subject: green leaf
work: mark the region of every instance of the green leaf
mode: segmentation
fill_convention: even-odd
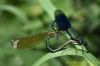
[[[43,63],[48,60],[56,57],[68,55],[75,56],[76,54],[75,50],[76,52],[76,50],[72,48],[70,49],[67,48],[67,49],[57,52],[53,53],[48,53],[42,57],[36,62],[31,66],[39,66]],[[91,66],[98,66],[98,62],[96,58],[90,53],[88,52],[89,53],[85,52],[84,53],[83,55],[82,50],[83,49],[79,49],[78,51],[77,49],[77,54],[78,52],[77,56],[81,56],[85,58],[85,59],[90,65]],[[85,55],[84,56],[84,54],[85,54]],[[88,58],[87,59],[87,57],[88,57]]]

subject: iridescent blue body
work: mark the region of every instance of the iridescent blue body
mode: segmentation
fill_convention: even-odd
[[[62,14],[55,15],[55,21],[58,27],[58,30],[61,31],[66,31],[69,27],[70,29],[71,25],[68,19],[65,15],[65,14],[62,13]]]
[[[69,35],[71,40],[73,40],[79,44],[80,45],[82,45],[87,46],[87,42],[74,30],[71,26],[70,22],[63,12],[60,10],[56,10],[54,14],[55,18],[54,16],[55,19],[52,27],[55,29],[53,30],[60,31],[64,31]],[[47,40],[47,47],[50,51],[55,52],[60,50],[64,48],[66,45],[64,47],[64,45],[61,47],[57,49],[53,49],[50,47],[49,38]],[[57,33],[55,31],[56,35],[55,33],[56,43],[57,42],[57,38],[56,37],[57,37]]]
[[[78,45],[84,45],[82,44],[87,45],[85,40],[79,35],[77,31],[74,30],[76,29],[73,29],[70,22],[65,14],[60,10],[56,10],[55,13],[55,21],[54,21],[57,25],[58,31],[66,31],[67,33],[70,37],[70,38],[78,43],[80,44]]]

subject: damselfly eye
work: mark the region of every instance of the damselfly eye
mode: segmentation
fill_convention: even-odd
[[[65,14],[60,10],[56,10],[54,14],[56,16],[60,14]]]

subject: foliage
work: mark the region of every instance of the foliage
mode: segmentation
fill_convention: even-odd
[[[94,0],[61,0],[63,1],[57,0],[47,0],[53,3],[50,5],[48,4],[50,3],[42,0],[0,0],[0,66],[30,66],[39,59],[42,59],[39,57],[41,57],[46,55],[43,55],[47,53],[47,50],[45,46],[44,40],[32,49],[12,49],[11,46],[11,40],[15,38],[18,38],[28,36],[32,36],[38,34],[42,32],[45,32],[51,29],[50,26],[51,21],[54,19],[53,13],[55,9],[59,9],[63,10],[68,17],[70,19],[71,23],[76,30],[86,38],[89,44],[88,46],[88,50],[99,59],[100,55],[99,51],[100,41],[99,43],[100,35],[100,28],[99,30],[100,24],[100,5],[100,1],[98,0],[92,1]],[[74,61],[76,62],[78,60],[75,60],[77,57],[75,56],[70,58],[68,57],[64,57],[51,59],[51,60],[44,63],[43,66],[57,66],[64,66],[68,65],[70,66],[70,61]],[[84,65],[84,61],[80,60],[79,59],[82,57],[78,57],[78,58],[79,61],[77,62],[80,62],[80,66]],[[64,51],[67,52],[69,51]],[[37,40],[36,42],[38,42]],[[56,7],[53,7],[54,6]],[[58,53],[59,55],[59,52]],[[75,55],[75,52],[74,53]]]

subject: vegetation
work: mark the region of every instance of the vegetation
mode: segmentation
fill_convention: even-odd
[[[100,36],[100,28],[99,30],[100,24],[100,1],[98,0],[75,0],[0,0],[0,66],[37,66],[43,62],[46,62],[41,65],[42,66],[90,66],[98,66],[96,65],[100,62],[98,61],[97,63],[97,60],[100,60],[100,55],[99,51],[100,41],[99,42]],[[73,27],[74,28],[87,40],[88,44],[88,50],[90,53],[83,52],[87,55],[85,56],[84,53],[83,55],[81,49],[77,49],[78,53],[76,55],[75,49],[71,48],[73,49],[67,50],[67,49],[54,53],[48,53],[48,52],[45,46],[45,37],[41,42],[38,40],[39,39],[32,41],[36,43],[33,47],[29,48],[25,48],[15,49],[11,47],[11,43],[12,39],[24,37],[27,37],[36,35],[41,36],[40,34],[44,32],[52,31],[50,25],[52,20],[54,20],[54,11],[57,9],[61,9],[68,17]],[[86,56],[88,57],[87,59]],[[48,60],[49,59],[51,60]]]

